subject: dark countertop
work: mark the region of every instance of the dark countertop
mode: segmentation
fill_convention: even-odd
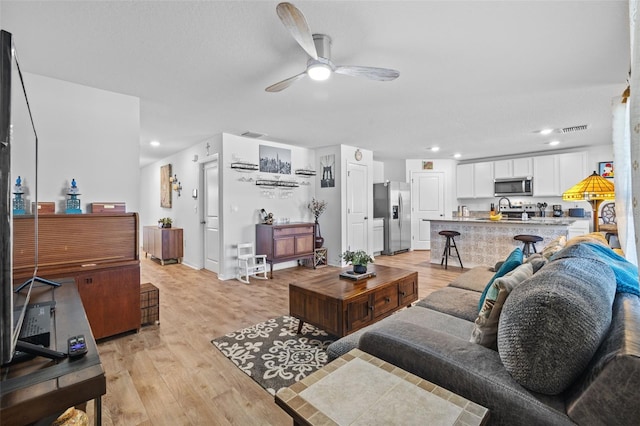
[[[548,226],[568,226],[579,220],[584,220],[584,218],[566,217],[557,218],[555,217],[536,217],[525,220],[517,218],[504,218],[497,221],[491,220],[487,217],[454,217],[449,219],[436,219],[430,221],[437,222],[439,221],[444,222],[462,222],[484,224],[511,225],[522,224]]]

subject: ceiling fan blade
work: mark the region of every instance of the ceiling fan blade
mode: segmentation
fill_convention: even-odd
[[[364,77],[372,80],[383,81],[389,81],[398,78],[400,74],[397,70],[382,68],[358,66],[338,66],[334,69],[336,73],[346,75],[357,77]]]
[[[284,2],[277,5],[277,14],[284,25],[293,37],[298,43],[312,58],[317,60],[318,57],[312,34],[305,18],[301,11],[291,4],[292,3]]]
[[[306,70],[304,72],[274,84],[266,88],[265,91],[270,92],[277,92],[281,91],[285,89],[300,79],[307,75]]]

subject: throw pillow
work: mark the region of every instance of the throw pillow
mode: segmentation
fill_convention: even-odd
[[[564,257],[552,261],[530,278],[525,285],[517,286],[508,297],[503,307],[498,327],[497,343],[499,355],[505,368],[517,382],[531,391],[552,395],[559,394],[568,388],[582,373],[600,345],[610,326],[615,289],[615,277],[612,270],[606,263],[594,258]]]
[[[548,259],[545,257],[540,253],[535,253],[526,258],[523,263],[529,263],[532,265],[533,269],[533,273],[535,273],[546,264],[548,263]]]
[[[574,237],[567,241],[566,247],[583,242],[590,242],[599,243],[604,245],[608,247],[609,246],[607,241],[603,234],[599,232],[594,232],[582,235]]]
[[[566,237],[563,235],[556,238],[544,247],[541,253],[544,257],[548,259],[554,254],[559,251],[565,246],[567,242]]]
[[[497,349],[497,335],[499,319],[502,307],[510,292],[517,286],[532,276],[534,272],[532,263],[524,263],[515,269],[502,277],[498,278],[493,282],[492,287],[496,289],[496,294],[495,299],[491,291],[488,292],[483,306],[476,320],[470,341],[492,349]]]
[[[503,276],[514,269],[518,266],[522,264],[523,260],[523,254],[522,250],[518,247],[511,252],[504,262],[499,268],[495,274],[487,284],[481,295],[477,309],[479,313],[484,303],[485,298],[487,293],[496,279]]]

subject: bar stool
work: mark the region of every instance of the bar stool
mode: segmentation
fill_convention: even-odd
[[[439,235],[445,236],[446,240],[445,247],[443,252],[441,262],[441,266],[444,262],[445,269],[447,269],[448,263],[448,257],[450,256],[454,257],[451,252],[452,246],[456,252],[456,256],[460,264],[461,268],[464,268],[456,245],[454,237],[462,235],[459,232],[450,230],[444,230],[439,232]]]
[[[542,237],[534,235],[527,235],[524,234],[520,235],[515,235],[514,240],[523,242],[523,253],[525,257],[529,257],[532,254],[531,249],[533,249],[533,253],[537,253],[535,243],[538,242],[543,241]]]

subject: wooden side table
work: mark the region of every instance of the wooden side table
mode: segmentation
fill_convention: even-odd
[[[183,230],[180,228],[159,228],[156,226],[145,226],[143,229],[143,249],[146,258],[149,253],[153,257],[158,258],[163,266],[165,264],[165,260],[176,259],[178,263],[181,263],[183,255]]]
[[[369,424],[395,424],[412,423],[427,424],[437,426],[460,426],[483,425],[487,423],[489,416],[489,410],[456,394],[357,349],[356,348],[288,388],[281,389],[275,396],[275,402],[292,417],[295,425],[320,424],[326,425]]]

